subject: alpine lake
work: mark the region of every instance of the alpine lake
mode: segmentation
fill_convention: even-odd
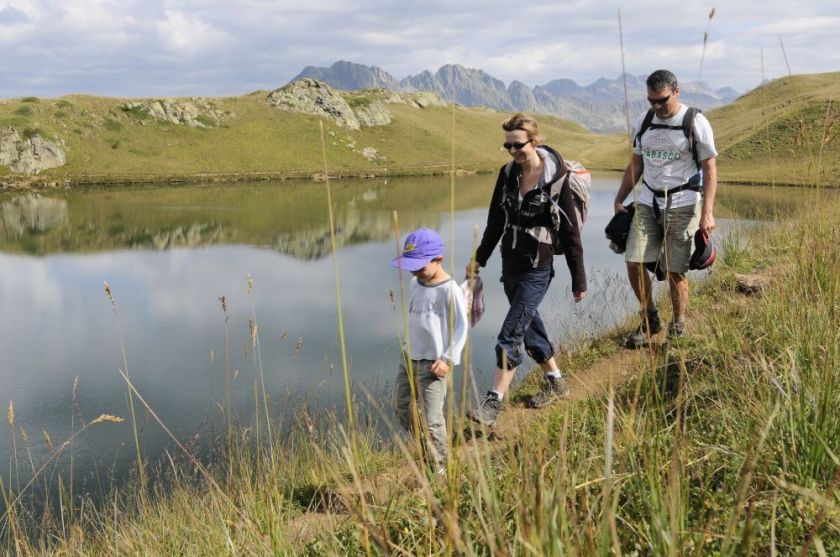
[[[452,182],[448,176],[332,181],[335,256],[328,218],[327,184],[304,181],[0,192],[0,403],[9,408],[7,433],[0,435],[3,484],[12,491],[25,485],[40,466],[45,465],[39,483],[72,477],[79,493],[94,493],[122,481],[137,459],[129,419],[127,376],[142,397],[176,437],[199,446],[219,435],[228,405],[237,423],[249,425],[262,404],[263,384],[270,413],[280,421],[291,419],[305,406],[312,415],[342,414],[345,403],[337,292],[340,298],[348,369],[357,406],[377,405],[369,419],[387,412],[404,330],[401,301],[409,278],[388,266],[408,231],[422,226],[439,230],[448,247],[444,263],[459,282],[466,264],[483,231],[495,175],[460,176]],[[590,287],[585,301],[574,304],[565,259],[555,258],[556,275],[540,310],[552,336],[568,349],[625,321],[636,309],[621,257],[610,250],[603,231],[612,214],[612,200],[622,175],[615,173],[594,173],[590,214],[582,236]],[[716,242],[719,248],[742,228],[796,205],[799,191],[765,187],[720,186],[718,194]],[[486,313],[470,334],[469,383],[483,393],[493,378],[495,337],[508,307],[499,279],[500,262],[497,250],[481,274],[485,284]],[[135,396],[144,459],[157,463],[175,445]],[[97,422],[65,444],[80,428],[103,414],[125,419],[122,423]],[[455,370],[454,385],[460,385],[464,366]],[[691,272],[692,281],[705,272]]]

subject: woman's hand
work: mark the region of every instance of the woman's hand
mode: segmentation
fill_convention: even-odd
[[[444,378],[449,374],[450,368],[449,364],[445,361],[441,359],[437,359],[432,363],[431,368],[432,373],[439,378]]]
[[[465,271],[466,277],[470,277],[479,274],[480,265],[474,260],[470,260],[466,266]]]
[[[573,295],[574,300],[576,303],[580,302],[584,299],[586,295],[585,291],[581,292],[574,292]]]

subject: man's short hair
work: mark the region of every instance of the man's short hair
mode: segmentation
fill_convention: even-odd
[[[675,74],[668,70],[661,69],[655,71],[649,75],[646,81],[647,87],[652,91],[659,91],[667,87],[669,90],[674,91],[678,86],[678,82]]]

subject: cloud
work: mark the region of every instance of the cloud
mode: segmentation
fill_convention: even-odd
[[[768,78],[787,73],[778,40],[781,34],[794,73],[836,70],[839,56],[834,30],[840,22],[830,2],[811,0],[795,3],[779,0],[749,0],[722,7],[709,22],[709,7],[675,0],[642,0],[629,7],[617,0],[511,4],[497,0],[429,1],[421,4],[387,0],[363,0],[352,4],[341,0],[246,0],[234,3],[218,0],[21,0],[14,3],[0,1],[0,62],[6,70],[0,97],[86,92],[110,95],[236,94],[280,86],[307,65],[327,66],[340,59],[378,66],[400,78],[453,62],[480,69],[508,83],[516,79],[532,86],[567,77],[585,85],[603,76],[612,78],[621,72],[618,15],[621,7],[625,62],[628,72],[638,75],[663,66],[694,80],[699,66],[704,31],[711,32],[702,77],[716,87],[727,85],[743,90],[760,82],[760,51],[765,48]]]
[[[171,10],[167,9],[165,13],[165,19],[156,23],[157,30],[160,37],[169,50],[179,55],[193,56],[226,49],[230,47],[233,38],[225,31],[218,29],[194,16],[179,10]]]
[[[13,26],[19,24],[24,24],[29,22],[28,15],[12,6],[7,6],[6,8],[0,9],[0,26]]]

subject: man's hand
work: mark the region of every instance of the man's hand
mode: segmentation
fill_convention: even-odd
[[[586,296],[586,291],[581,291],[583,292],[574,292],[573,295],[574,301],[577,303],[582,301]]]
[[[700,229],[705,231],[710,234],[714,229],[716,225],[714,217],[711,212],[705,213],[704,211],[701,215],[699,226]]]
[[[628,212],[627,211],[627,210],[623,204],[624,203],[618,202],[620,201],[615,201],[614,204],[614,212],[615,214]]]
[[[480,266],[476,260],[470,260],[466,266],[465,273],[466,271],[466,277],[477,276],[479,273]]]
[[[437,359],[432,363],[431,368],[432,373],[439,378],[443,378],[447,376],[450,370],[449,364],[445,361],[441,359]]]

